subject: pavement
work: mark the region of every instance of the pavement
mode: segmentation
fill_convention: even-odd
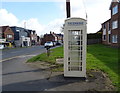
[[[42,47],[33,47],[31,48],[22,49],[15,51],[13,50],[6,51],[6,53],[12,54],[10,55],[7,54],[8,58],[4,57],[3,62],[0,62],[0,66],[2,63],[2,91],[18,91],[14,93],[16,93],[19,91],[41,91],[107,91],[112,91],[114,88],[111,84],[110,80],[107,77],[103,72],[99,71],[92,70],[87,72],[87,78],[66,78],[63,76],[63,72],[53,72],[50,67],[50,64],[44,62],[26,63],[27,60],[32,57],[38,54],[45,52],[45,49]],[[39,48],[39,52],[38,50]],[[23,51],[21,52],[19,51]],[[6,59],[8,60],[5,60]]]

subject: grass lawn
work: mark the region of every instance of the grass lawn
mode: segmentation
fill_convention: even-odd
[[[120,73],[118,71],[118,65],[119,67],[118,60],[118,49],[110,48],[106,46],[99,44],[95,44],[93,45],[88,45],[87,50],[87,70],[94,69],[100,70],[106,73],[111,80],[114,86],[115,86],[119,89],[117,90],[120,90],[120,82],[118,82],[118,80]],[[46,56],[46,53],[41,54],[30,59],[27,61],[30,62],[43,61],[48,62],[52,64],[56,64],[56,58],[63,58],[63,47],[58,47],[56,48],[51,50],[51,53],[49,57]]]

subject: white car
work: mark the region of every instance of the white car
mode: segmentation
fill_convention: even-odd
[[[0,49],[4,49],[4,45],[0,44]]]
[[[53,45],[54,47],[53,42],[49,41],[45,43],[44,45],[45,49],[47,47],[53,47]]]

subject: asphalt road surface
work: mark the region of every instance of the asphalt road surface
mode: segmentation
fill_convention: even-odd
[[[0,64],[2,64],[2,91],[47,91],[51,90],[52,91],[61,90],[61,89],[65,90],[66,87],[63,86],[72,82],[64,82],[63,74],[51,77],[52,78],[48,80],[49,76],[50,78],[51,73],[48,69],[48,71],[42,69],[26,63],[27,60],[32,57],[39,54],[44,52],[46,51],[43,46],[36,46],[32,47],[26,48],[21,48],[6,50],[3,51],[2,56],[2,62],[1,60]]]
[[[2,69],[2,77],[2,81],[1,83],[1,74],[0,77],[0,86],[2,84],[2,89],[3,93],[7,91],[13,93],[20,93],[24,91],[30,91],[26,93],[31,93],[31,91],[34,93],[38,93],[42,91],[80,91],[97,90],[106,89],[106,83],[105,85],[106,79],[101,72],[93,72],[93,76],[95,77],[90,78],[88,77],[85,81],[85,78],[66,78],[63,76],[63,72],[51,72],[48,68],[48,70],[40,68],[38,65],[38,67],[27,63],[26,62],[28,59],[34,56],[44,52],[46,51],[43,46],[33,46],[35,47],[23,48],[19,48],[15,49],[5,50],[0,55],[2,55],[2,61],[0,61],[0,72]],[[13,91],[17,91],[15,92],[13,92]]]
[[[46,51],[43,46],[33,46],[35,47],[23,48],[11,49],[7,50],[3,50],[1,56],[2,54],[2,62],[0,62],[0,66],[2,63],[2,91],[30,91],[30,90],[32,91],[36,90],[36,85],[34,86],[31,81],[31,84],[30,81],[38,80],[39,79],[43,79],[44,77],[45,72],[44,72],[39,69],[35,67],[32,67],[24,62],[28,61],[26,60],[34,56],[44,52]],[[32,87],[34,88],[31,88]],[[39,89],[40,91],[40,88]]]

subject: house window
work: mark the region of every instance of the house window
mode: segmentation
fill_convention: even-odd
[[[106,35],[103,35],[103,40],[106,40]]]
[[[113,35],[112,38],[112,43],[117,43],[117,35]]]
[[[108,37],[108,41],[110,44],[111,40],[111,34],[109,34]]]
[[[12,38],[12,35],[7,35],[7,38]]]
[[[112,15],[116,14],[117,12],[118,14],[118,5],[114,6],[116,7],[113,7],[112,11]]]
[[[118,28],[118,21],[116,20],[117,21],[113,21],[112,24],[112,29],[114,29]]]

